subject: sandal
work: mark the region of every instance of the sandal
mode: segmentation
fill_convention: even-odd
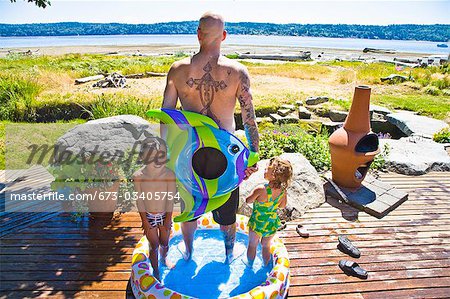
[[[287,223],[285,221],[281,221],[281,226],[276,230],[279,231],[283,230],[287,227]]]
[[[338,239],[339,243],[337,246],[338,249],[342,252],[347,254],[351,256],[351,257],[358,258],[360,257],[360,252],[358,248],[352,244],[350,240],[345,236],[339,236]]]
[[[298,235],[304,238],[308,238],[309,236],[309,232],[302,226],[304,225],[298,224],[296,228],[296,233],[297,231]]]
[[[359,264],[353,261],[345,260],[340,260],[339,262],[339,266],[341,269],[345,274],[363,279],[367,279],[368,275],[368,272],[359,266]]]

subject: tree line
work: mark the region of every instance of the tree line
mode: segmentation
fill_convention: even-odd
[[[419,40],[441,42],[446,42],[450,40],[450,25],[443,24],[429,25],[419,25],[409,24],[381,26],[377,25],[320,24],[284,24],[242,22],[238,23],[226,23],[226,29],[229,34],[252,35],[273,35],[296,36],[326,37],[335,38],[354,38],[400,40]],[[4,37],[21,36],[62,36],[85,35],[122,35],[145,34],[196,34],[198,21],[185,21],[183,22],[175,22],[148,24],[99,23],[84,23],[72,22],[29,24],[0,24],[0,36]]]

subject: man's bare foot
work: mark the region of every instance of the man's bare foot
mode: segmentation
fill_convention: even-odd
[[[182,242],[180,242],[177,246],[177,248],[182,255],[182,256],[185,261],[189,261],[192,257],[192,252],[188,252],[184,243]]]
[[[237,245],[236,243],[232,251],[231,250],[226,252],[226,256],[225,261],[226,264],[230,264],[235,260],[241,256],[246,250],[246,249],[245,245],[241,244],[238,243]]]
[[[168,258],[164,258],[166,259],[163,259],[162,264],[163,262],[163,265],[169,269],[171,269],[175,268],[175,264],[168,260]]]
[[[250,260],[247,258],[243,258],[242,261],[247,267],[252,268],[253,266],[254,260]]]

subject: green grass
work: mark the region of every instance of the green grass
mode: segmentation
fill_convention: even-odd
[[[10,75],[0,77],[0,119],[7,120],[18,120],[27,121],[29,117],[33,117],[34,112],[32,108],[32,103],[41,90],[41,86],[37,83],[35,79]]]
[[[450,98],[443,96],[421,95],[423,94],[414,95],[408,94],[410,95],[374,95],[371,99],[371,103],[379,105],[385,106],[390,109],[397,109],[415,111],[419,114],[443,120],[450,117]]]
[[[178,60],[185,56],[153,56],[143,57],[103,55],[99,54],[67,54],[59,56],[36,56],[26,57],[14,55],[10,55],[5,58],[0,59],[0,69],[6,72],[35,73],[41,71],[61,71],[68,72],[73,77],[80,77],[94,75],[101,73],[107,73],[119,71],[123,74],[142,73],[147,71],[158,72],[167,72],[174,61]]]
[[[0,169],[20,169],[29,168],[31,165],[27,163],[30,153],[29,146],[34,144],[39,146],[42,145],[47,145],[52,146],[59,137],[75,126],[83,122],[83,120],[72,120],[74,121],[46,124],[0,122]],[[41,164],[45,166],[49,164],[48,159],[44,159]]]
[[[101,73],[118,71],[124,74],[150,72],[167,72],[173,62],[187,56],[181,52],[173,56],[138,57],[126,56],[110,56],[98,54],[71,54],[56,56],[38,56],[26,57],[18,55],[10,55],[0,59],[0,119],[21,122],[50,122],[80,118],[88,119],[128,113],[142,116],[147,109],[159,107],[163,97],[157,92],[135,93],[133,89],[108,90],[102,95],[88,89],[88,84],[75,88],[72,81],[76,78]],[[307,91],[291,90],[287,81],[286,88],[270,84],[271,80],[260,76],[282,77],[330,83],[330,90],[323,90],[331,98],[340,98],[343,89],[348,89],[348,85],[354,83],[371,85],[374,91],[380,86],[378,93],[372,96],[372,103],[386,106],[393,109],[403,109],[416,111],[424,115],[446,120],[450,119],[449,110],[450,79],[448,66],[408,69],[397,72],[392,64],[383,63],[341,62],[313,63],[291,62],[279,64],[269,64],[244,62],[254,79],[252,83],[255,109],[258,116],[266,115],[277,110],[282,104],[303,100],[312,93]],[[378,78],[395,73],[413,77],[415,81],[403,83],[392,87],[387,83],[381,83]],[[331,99],[331,104],[345,110],[349,109],[351,101]]]
[[[161,107],[162,98],[156,101],[154,100],[142,99],[135,97],[129,97],[125,99],[118,100],[116,95],[103,95],[98,97],[94,103],[93,103],[86,109],[92,118],[95,119],[118,115],[128,114],[140,116],[146,118],[145,112],[151,109],[156,109]]]
[[[422,94],[417,94],[389,95],[384,94],[378,95],[376,94],[371,96],[371,104],[374,104],[387,107],[392,110],[403,110],[414,111],[421,115],[432,117],[437,119],[446,120],[450,119],[450,97],[442,95],[438,96],[435,96],[427,94]],[[330,99],[330,101],[333,105],[338,106],[343,110],[349,111],[351,105],[351,101],[338,99]]]
[[[5,144],[5,124],[4,122],[0,122],[0,170],[4,170],[5,168],[5,149],[6,151]]]
[[[252,76],[257,75],[266,75],[279,76],[293,78],[312,80],[318,80],[320,77],[330,75],[331,71],[328,67],[321,65],[317,64],[313,64],[297,63],[291,62],[279,64],[269,64],[249,62],[243,62],[243,64],[247,66],[249,72]]]

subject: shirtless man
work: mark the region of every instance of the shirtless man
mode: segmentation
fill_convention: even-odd
[[[220,55],[221,42],[225,40],[227,34],[224,28],[224,21],[221,16],[213,13],[205,13],[200,19],[197,34],[201,50],[193,56],[174,63],[168,74],[166,87],[164,93],[163,108],[174,109],[179,98],[184,110],[200,113],[208,116],[215,120],[221,128],[233,133],[235,129],[234,113],[237,98],[240,105],[244,127],[251,151],[258,152],[259,148],[259,138],[250,88],[250,81],[247,69],[243,65]],[[230,199],[224,205],[213,212],[213,216],[216,222],[220,224],[221,230],[223,232],[226,252],[226,262],[232,262],[236,229],[236,215],[239,202],[239,189],[232,192]],[[183,236],[186,249],[184,259],[190,259],[193,251],[193,238],[197,225],[196,220],[182,223]],[[257,170],[257,165],[246,169],[246,179]],[[208,158],[213,163],[205,163],[205,167],[214,164],[214,157]]]

